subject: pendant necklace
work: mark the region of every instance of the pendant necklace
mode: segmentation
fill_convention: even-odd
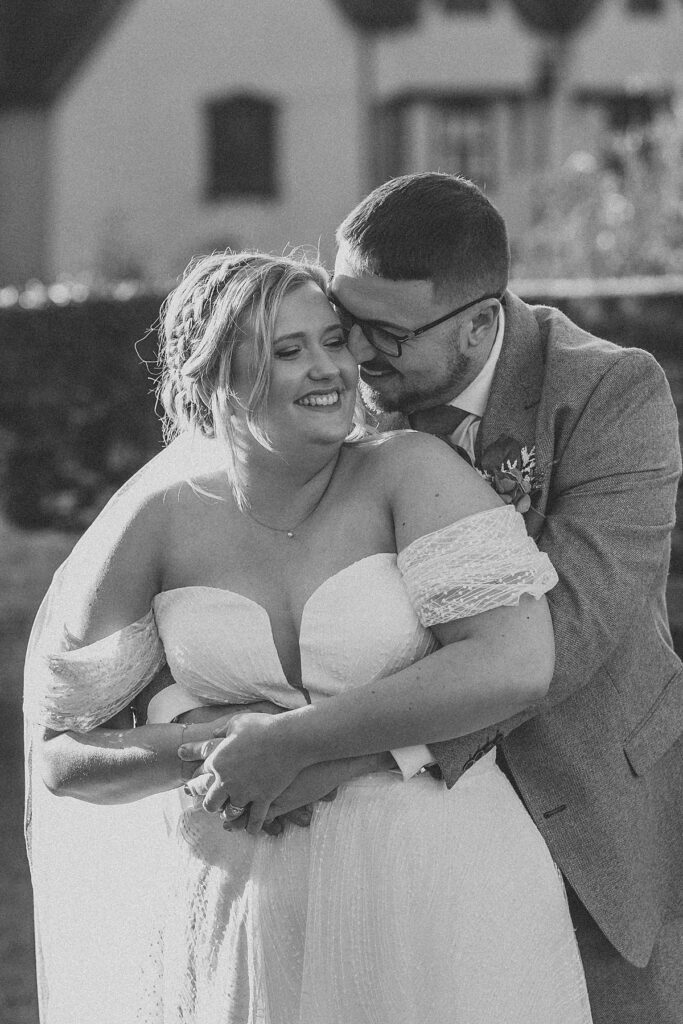
[[[244,514],[258,525],[273,532],[284,534],[289,539],[295,539],[297,532],[303,525],[316,511],[321,504],[327,493],[334,477],[341,453],[337,457],[335,464],[330,476],[320,496],[310,510],[296,523],[290,527],[277,527],[263,521],[255,515],[248,507],[241,510]]]

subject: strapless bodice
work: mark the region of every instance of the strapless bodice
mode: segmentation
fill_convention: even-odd
[[[303,609],[299,640],[303,686],[312,700],[395,673],[431,651],[437,645],[430,631],[421,625],[402,578],[395,553],[383,552],[358,560],[328,578],[310,594]],[[233,591],[204,586],[190,586],[161,592],[154,600],[154,614],[171,672],[177,681],[204,701],[220,703],[241,703],[265,699],[290,709],[306,703],[305,693],[288,683],[278,655],[268,614],[256,601]]]
[[[285,677],[267,611],[253,599],[233,591],[205,585],[180,587],[159,593],[144,617],[91,644],[74,646],[66,635],[62,610],[71,606],[61,570],[39,612],[29,653],[24,705],[26,717],[49,728],[87,731],[124,709],[152,678],[166,658],[175,680],[206,703],[242,703],[266,699],[287,708],[302,706],[308,693],[312,701],[399,671],[430,652],[437,645],[429,627],[517,603],[524,594],[540,597],[558,581],[550,562],[526,534],[522,517],[509,505],[472,515],[414,541],[399,553],[379,552],[353,562],[329,577],[312,591],[303,609],[299,638],[302,690],[291,685]]]

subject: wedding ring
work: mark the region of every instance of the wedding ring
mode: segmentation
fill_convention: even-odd
[[[246,805],[241,807],[234,805],[229,801],[224,806],[221,812],[221,816],[225,819],[234,819],[239,817],[246,811]]]

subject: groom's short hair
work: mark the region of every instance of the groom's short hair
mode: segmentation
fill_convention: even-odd
[[[456,289],[461,297],[469,298],[481,293],[503,293],[508,281],[510,258],[506,226],[502,217],[480,188],[466,178],[438,172],[424,172],[394,178],[377,187],[349,214],[337,230],[337,241],[357,271],[395,280],[431,280],[437,291],[447,292]]]

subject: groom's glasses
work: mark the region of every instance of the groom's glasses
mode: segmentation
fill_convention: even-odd
[[[480,302],[494,298],[500,301],[502,297],[500,293],[489,293],[465,304],[437,319],[399,336],[394,334],[376,322],[360,319],[345,308],[332,293],[327,296],[338,314],[343,331],[348,335],[354,326],[358,326],[366,339],[377,351],[395,358],[401,358],[403,344],[425,333],[435,327],[449,320]]]

